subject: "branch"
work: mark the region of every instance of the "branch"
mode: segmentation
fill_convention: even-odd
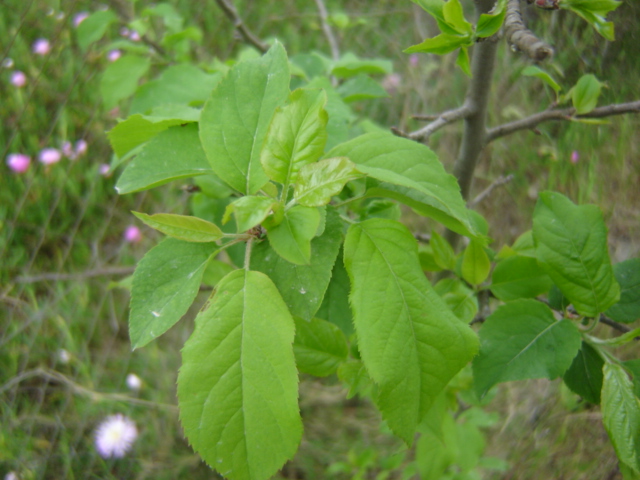
[[[532,129],[542,122],[556,120],[570,120],[584,118],[600,118],[631,113],[640,113],[640,100],[637,101],[619,104],[614,104],[597,108],[585,114],[575,115],[575,108],[556,109],[552,109],[540,112],[523,119],[497,126],[487,131],[485,139],[485,145],[499,138],[513,133],[520,130],[528,129]]]
[[[553,54],[553,49],[546,43],[538,38],[529,30],[525,27],[520,9],[520,0],[509,0],[504,27],[505,36],[508,43],[514,51],[521,51],[534,61],[539,62],[550,58]]]
[[[233,4],[232,0],[216,0],[216,2],[226,15],[233,23],[237,31],[238,31],[245,41],[257,48],[261,53],[266,53],[269,47],[250,31],[238,14],[234,4]]]
[[[479,194],[468,204],[468,208],[473,208],[481,202],[491,194],[494,189],[510,182],[514,179],[514,175],[512,174],[505,176],[501,176],[493,182],[483,191]]]
[[[429,137],[438,130],[451,123],[467,118],[475,113],[469,102],[465,102],[461,107],[444,112],[436,117],[435,120],[424,127],[405,136],[413,140],[425,142],[428,141]]]
[[[340,56],[340,51],[338,43],[328,22],[328,15],[326,7],[323,0],[315,0],[319,13],[322,28],[323,32],[326,37],[331,49],[332,58],[335,61],[339,60]]]

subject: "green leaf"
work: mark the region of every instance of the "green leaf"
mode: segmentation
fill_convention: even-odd
[[[545,82],[548,85],[557,93],[561,92],[561,87],[550,74],[545,71],[537,66],[531,65],[522,70],[521,75],[528,76],[533,76],[538,78]]]
[[[564,374],[570,366],[580,347],[581,335],[576,326],[570,321],[565,319],[558,321],[554,318],[553,312],[544,304],[534,300],[524,299],[508,303],[500,307],[486,319],[479,333],[481,343],[480,354],[474,359],[473,367],[476,389],[480,396],[484,396],[491,387],[502,382],[539,378],[554,379]]]
[[[364,175],[358,171],[353,163],[348,159],[344,157],[324,159],[318,162],[309,164],[304,166],[300,169],[294,193],[294,197],[299,204],[309,207],[320,206],[328,204],[333,196],[339,194],[347,182],[361,177]]]
[[[347,78],[362,74],[387,74],[393,72],[393,65],[390,60],[382,59],[361,59],[352,53],[347,51],[333,67],[330,74],[338,78]]]
[[[460,34],[471,34],[473,31],[473,27],[465,18],[463,9],[460,0],[448,0],[442,8],[444,20]]]
[[[172,238],[166,238],[144,256],[138,264],[134,272],[131,296],[129,330],[132,345],[134,349],[145,345],[171,328],[187,311],[198,293],[204,271],[217,246],[209,243],[205,244],[186,242]]]
[[[614,346],[620,346],[640,338],[640,328],[636,328],[621,335],[612,338],[604,339],[590,337],[594,344]]]
[[[515,252],[520,255],[529,257],[536,258],[536,251],[535,244],[533,238],[533,234],[532,230],[530,230],[525,232],[518,237],[514,243],[512,247]]]
[[[434,230],[431,233],[430,244],[433,250],[434,258],[437,265],[443,269],[448,270],[454,270],[456,263],[456,255],[453,249],[447,240],[445,239]]]
[[[138,81],[148,72],[150,65],[150,59],[136,55],[124,55],[107,66],[100,80],[100,92],[106,109],[110,109],[116,106],[120,101],[129,97],[135,92],[138,87]]]
[[[417,4],[431,15],[433,16],[436,21],[441,32],[445,34],[453,35],[457,35],[458,33],[456,29],[447,23],[444,16],[444,12],[445,0],[411,0]]]
[[[640,403],[633,391],[633,385],[623,368],[619,364],[605,363],[604,368],[604,378],[601,399],[603,422],[619,459],[623,463],[637,474],[640,474]]]
[[[601,393],[603,382],[603,369],[604,361],[601,356],[594,347],[583,341],[580,349],[569,368],[565,373],[563,377],[565,384],[575,393],[579,395],[587,401],[596,405],[600,404]]]
[[[598,33],[610,41],[614,41],[615,39],[613,22],[607,22],[605,17],[611,11],[620,6],[622,2],[611,0],[564,0],[559,3],[560,8],[567,9],[572,11],[580,16],[594,27]]]
[[[348,347],[346,339],[342,331],[336,326],[324,320],[315,318],[309,321],[295,317],[296,334],[293,346],[297,366],[300,371],[312,375],[322,377],[330,375],[336,372],[339,365],[347,360],[348,352]]]
[[[182,111],[183,115],[169,117],[133,115],[124,120],[119,122],[115,127],[108,132],[108,137],[116,155],[122,157],[136,147],[146,142],[160,132],[167,129],[172,126],[198,121],[200,114],[198,110],[190,108]]]
[[[202,280],[203,284],[210,285],[208,286],[214,287],[228,274],[236,269],[236,268],[228,263],[223,262],[219,260],[214,259],[210,260],[204,272]]]
[[[145,190],[159,186],[175,180],[213,173],[212,172],[199,141],[197,124],[190,124],[182,127],[176,126],[160,132],[145,145],[143,150],[128,164],[118,180],[115,189],[120,194],[125,194]]]
[[[588,113],[596,107],[601,90],[602,85],[595,76],[591,74],[583,75],[572,89],[572,102],[577,114],[579,115]]]
[[[533,219],[533,232],[538,262],[582,316],[594,317],[609,308],[619,299],[619,286],[614,277],[607,248],[607,231],[600,209],[593,205],[576,206],[570,200],[558,193],[550,192],[541,192],[535,208]]]
[[[131,212],[147,225],[171,237],[190,242],[196,242],[201,243],[210,242],[214,242],[223,236],[223,232],[214,224],[196,217],[190,216],[171,214],[156,214],[150,216],[146,214],[137,212]]]
[[[503,25],[506,14],[506,10],[507,0],[499,0],[493,10],[489,14],[484,13],[480,15],[476,28],[476,36],[480,38],[487,38],[497,33]]]
[[[434,287],[435,291],[440,295],[451,310],[461,321],[468,324],[474,319],[479,309],[477,299],[475,292],[467,287],[463,282],[456,278],[447,278],[438,282]]]
[[[349,103],[374,98],[385,98],[390,96],[385,89],[376,81],[367,75],[362,74],[348,80],[338,87],[337,91],[343,99],[344,101]]]
[[[311,240],[311,249],[312,253],[310,265],[296,265],[285,260],[277,254],[268,242],[261,242],[253,247],[251,259],[251,268],[268,274],[276,285],[292,314],[308,321],[314,317],[321,304],[331,278],[332,270],[337,257],[342,239],[342,221],[334,209],[327,207],[326,227],[322,235]]]
[[[208,74],[193,65],[184,64],[168,66],[157,79],[147,82],[138,89],[133,97],[130,109],[130,114],[141,113],[147,113],[155,107],[165,104],[182,104],[187,105],[204,103],[209,97],[213,88],[221,81],[222,75],[218,73]]]
[[[634,392],[636,397],[640,398],[640,359],[635,359],[637,360],[632,360],[626,361],[622,363],[625,369],[631,373],[633,377],[633,382]]]
[[[340,365],[337,372],[339,379],[349,387],[347,394],[347,400],[357,395],[365,396],[370,394],[374,387],[374,386],[362,361],[357,360],[355,361],[349,361]]]
[[[640,319],[640,259],[629,259],[629,260],[616,264],[613,267],[615,277],[621,288],[620,300],[605,312],[607,316],[616,321],[624,323],[630,323]]]
[[[435,398],[450,380],[477,352],[477,339],[472,330],[453,315],[426,279],[419,265],[416,241],[406,227],[394,220],[372,219],[350,226],[344,246],[345,266],[349,275],[352,287],[350,299],[362,358],[371,377],[379,385],[379,395],[376,402],[392,431],[408,444],[412,443],[415,430],[431,406]],[[432,370],[437,364],[437,374]]]
[[[101,10],[91,14],[80,23],[77,28],[76,31],[78,43],[82,51],[86,51],[89,46],[103,37],[110,25],[118,20],[116,14],[111,10]]]
[[[349,139],[351,126],[357,117],[351,109],[340,96],[334,87],[333,87],[329,78],[325,76],[323,77],[317,77],[311,80],[306,86],[308,88],[322,88],[327,95],[328,100],[325,109],[327,111],[329,118],[326,128],[328,137],[325,149],[329,149],[336,145]]]
[[[269,124],[276,108],[285,102],[289,94],[289,68],[285,50],[277,41],[264,56],[258,59],[244,61],[235,65],[213,91],[202,112],[200,124],[200,137],[208,159],[215,173],[223,180],[239,192],[250,195],[255,193],[269,180],[260,163],[260,151],[264,142]]]
[[[270,124],[266,138],[260,154],[260,161],[264,170],[270,179],[286,186],[296,183],[297,174],[301,167],[317,160],[323,153],[327,138],[326,127],[328,116],[324,109],[327,99],[326,94],[321,90],[299,89],[291,93],[288,104],[277,109]]]
[[[299,206],[296,206],[285,212],[283,221],[275,226],[271,227],[266,224],[267,232],[267,236],[270,244],[277,253],[286,260],[297,265],[306,265],[310,264],[311,256],[311,241],[314,237],[320,221],[320,213],[316,208]]]
[[[467,35],[464,36],[441,33],[435,37],[424,40],[422,43],[414,45],[404,50],[405,53],[420,53],[418,52],[430,53],[440,55],[444,55],[454,51],[462,47],[467,47],[472,45],[471,36]]]
[[[524,298],[534,298],[548,291],[553,284],[552,280],[538,264],[534,258],[518,255],[517,254],[504,259],[497,263],[492,275],[492,282],[490,286],[491,291],[499,300],[508,301]]]
[[[344,267],[343,257],[340,253],[333,267],[331,274],[331,278],[320,307],[317,312],[317,317],[324,319],[338,326],[347,337],[353,333],[353,326],[350,306],[348,301],[350,288],[348,275]]]
[[[468,48],[464,47],[461,47],[457,56],[456,63],[468,77],[472,76],[468,51]]]
[[[278,203],[271,198],[263,196],[244,196],[229,204],[226,208],[222,221],[223,224],[227,223],[232,213],[234,214],[237,225],[238,233],[244,232],[261,223],[271,214]]]
[[[484,249],[483,245],[476,241],[472,240],[465,250],[462,259],[462,277],[468,282],[473,285],[479,285],[488,277],[491,267],[490,261],[487,254]]]
[[[433,218],[452,230],[463,235],[475,236],[476,232],[469,219],[464,201],[460,193],[460,189],[455,177],[447,173],[433,152],[426,146],[407,139],[384,133],[369,133],[353,139],[334,148],[326,154],[325,158],[345,156],[356,164],[358,170],[382,182],[368,191],[367,196],[381,196],[395,199],[408,205],[420,213]]]
[[[292,346],[294,338],[294,322],[276,288],[267,276],[259,272],[236,270],[225,277],[218,285],[209,305],[204,308],[197,317],[195,330],[182,350],[182,364],[178,378],[178,395],[181,421],[190,444],[208,464],[226,478],[233,480],[267,480],[294,454],[301,438],[302,428],[298,405],[298,378]]]

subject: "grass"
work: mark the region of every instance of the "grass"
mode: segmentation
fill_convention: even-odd
[[[110,269],[130,269],[159,238],[146,229],[141,244],[126,243],[123,230],[134,221],[129,210],[185,212],[189,196],[176,183],[148,193],[118,197],[113,190],[117,174],[106,178],[99,173],[100,164],[110,162],[111,154],[104,132],[113,126],[117,115],[100,107],[97,80],[107,63],[99,48],[82,53],[73,38],[72,15],[93,8],[93,2],[66,0],[62,2],[5,0],[0,17],[0,57],[9,57],[30,79],[23,90],[9,85],[9,68],[0,69],[2,91],[0,141],[1,158],[18,151],[32,155],[32,166],[25,175],[13,175],[5,165],[0,178],[0,412],[0,476],[15,471],[21,479],[76,478],[216,478],[183,440],[175,408],[175,386],[180,348],[192,330],[193,311],[169,333],[144,348],[131,353],[127,331],[128,291],[111,284],[125,277]],[[610,230],[612,254],[617,261],[638,255],[640,233],[639,210],[638,117],[624,117],[599,127],[570,123],[542,125],[540,136],[526,131],[493,143],[484,155],[474,187],[476,194],[501,175],[514,174],[514,180],[481,203],[478,210],[488,218],[495,247],[510,241],[528,228],[537,191],[558,189],[581,203],[596,202],[603,206]],[[502,478],[605,478],[616,469],[614,455],[595,410],[565,402],[557,383],[529,382],[505,385],[491,407],[505,422],[489,432],[488,452],[509,461],[511,468]],[[343,51],[391,59],[403,79],[394,98],[358,104],[357,110],[382,125],[411,129],[420,125],[409,117],[414,113],[432,113],[457,106],[463,101],[466,81],[449,58],[420,57],[418,67],[411,67],[402,49],[421,40],[421,29],[433,34],[434,24],[408,2],[326,1],[330,13],[348,13],[350,24],[336,31]],[[300,451],[279,478],[327,478],[327,468],[340,461],[353,466],[352,473],[335,474],[335,478],[353,478],[359,463],[368,465],[365,479],[385,470],[385,460],[400,449],[398,441],[380,431],[380,417],[366,400],[346,400],[337,379],[316,380],[305,376],[301,384],[301,407],[306,429]],[[245,0],[236,2],[248,25],[262,37],[280,36],[291,54],[317,49],[328,53],[313,1],[289,0],[275,6]],[[549,93],[534,79],[517,77],[523,63],[503,48],[500,54],[490,123],[494,125],[538,110],[550,103]],[[638,71],[637,43],[632,40],[636,5],[625,4],[618,13],[624,43],[612,49],[597,68],[612,87],[605,92],[606,101],[632,100]],[[204,34],[203,44],[193,52],[202,62],[233,57],[243,45],[234,39],[232,28],[212,0],[203,5],[185,1],[172,2],[188,21],[197,21]],[[141,433],[132,453],[120,460],[102,460],[93,447],[93,431],[100,421],[112,413],[124,413],[135,420]],[[89,153],[76,161],[65,160],[47,168],[34,160],[40,149],[83,138],[89,142]],[[599,58],[597,48],[576,59],[573,46],[593,39],[585,32],[578,42],[558,44],[558,64],[566,67],[568,85]],[[456,125],[434,135],[431,145],[448,167],[453,163],[461,133]],[[31,43],[43,36],[54,46],[47,57],[32,55]],[[124,378],[133,372],[144,381],[140,392],[128,392]],[[555,33],[561,28],[555,23],[538,25],[544,32]],[[577,165],[568,161],[574,149],[581,155]],[[396,468],[390,478],[401,478]],[[569,24],[569,32],[581,26]]]

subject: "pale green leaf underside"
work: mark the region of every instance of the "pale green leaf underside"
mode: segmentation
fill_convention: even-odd
[[[213,91],[202,112],[200,124],[200,136],[202,144],[212,168],[219,177],[239,192],[250,195],[255,193],[269,180],[260,163],[260,152],[267,133],[268,126],[277,107],[285,102],[289,93],[289,67],[285,50],[277,41],[264,56],[258,59],[243,61],[234,66]]]
[[[626,373],[620,365],[605,362],[604,369],[604,378],[601,399],[603,422],[619,459],[623,463],[637,475],[640,474],[640,403],[633,390],[633,386]]]
[[[355,167],[353,163],[346,158],[340,158],[325,159],[302,167],[299,173],[294,193],[294,197],[298,203],[305,206],[312,207],[325,205],[330,202],[331,198],[339,193],[347,182],[363,176]]]
[[[161,214],[149,215],[137,212],[131,212],[147,225],[171,237],[190,242],[197,242],[201,243],[214,242],[221,238],[223,234],[219,227],[212,223],[197,217],[183,215],[167,214]]]
[[[494,385],[501,382],[539,378],[553,379],[562,375],[570,366],[580,347],[582,337],[576,326],[570,321],[565,319],[557,321],[549,307],[534,300],[524,299],[514,301],[501,306],[487,318],[479,332],[481,343],[480,354],[474,359],[473,366],[474,376],[477,392],[482,396]]]
[[[372,219],[351,226],[347,235],[344,252],[345,265],[352,284],[351,303],[362,358],[372,378],[379,386],[378,407],[394,432],[410,445],[416,428],[430,407],[434,399],[451,379],[476,353],[478,344],[476,336],[470,328],[458,320],[435,292],[421,270],[418,258],[416,241],[406,227],[394,220]]]
[[[358,170],[382,182],[370,192],[370,196],[385,196],[404,202],[421,213],[432,217],[449,228],[461,234],[475,236],[476,232],[469,220],[465,203],[461,195],[459,186],[455,178],[446,172],[434,153],[427,147],[416,142],[386,133],[369,133],[339,145],[326,154],[324,158],[339,157],[348,157],[355,165]]]
[[[276,204],[273,199],[263,196],[243,196],[227,206],[222,221],[223,223],[227,223],[232,213],[235,217],[239,233],[244,232],[253,227],[263,222],[272,211]]]
[[[116,189],[119,194],[131,193],[159,186],[174,180],[208,174],[212,173],[199,140],[197,123],[183,126],[175,126],[160,132],[145,145],[143,150],[134,158],[130,161],[117,182]]]
[[[580,314],[593,317],[609,308],[619,299],[620,289],[613,273],[607,248],[607,230],[598,207],[591,205],[576,206],[570,200],[558,193],[552,192],[542,192],[536,205],[533,220],[533,234],[535,242],[537,259],[543,268]]]
[[[134,273],[132,286],[129,325],[129,332],[133,348],[142,347],[168,330],[185,314],[197,295],[205,268],[211,256],[217,247],[210,243],[192,243],[170,238],[166,238],[143,257],[138,264]]]
[[[463,278],[472,285],[478,285],[486,279],[489,273],[491,266],[489,259],[482,245],[476,241],[472,241],[467,247],[463,255],[461,270]]]
[[[294,322],[276,288],[269,278],[260,272],[236,270],[221,280],[210,302],[197,316],[195,331],[185,345],[182,352],[183,363],[178,378],[178,395],[181,420],[189,442],[208,464],[227,478],[233,480],[260,480],[270,478],[295,452],[302,435],[302,426],[297,402],[298,392],[298,378],[292,346],[294,338]]]

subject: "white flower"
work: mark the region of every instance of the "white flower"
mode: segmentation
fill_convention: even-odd
[[[108,417],[97,427],[95,434],[95,444],[99,454],[104,458],[122,458],[131,447],[137,437],[138,433],[135,423],[127,417],[121,414],[117,414]]]
[[[19,480],[19,478],[17,474],[13,471],[10,471],[5,475],[4,480]]]
[[[126,383],[129,389],[133,391],[138,391],[141,389],[142,385],[142,380],[136,375],[132,373],[131,373],[127,375],[126,379]]]

